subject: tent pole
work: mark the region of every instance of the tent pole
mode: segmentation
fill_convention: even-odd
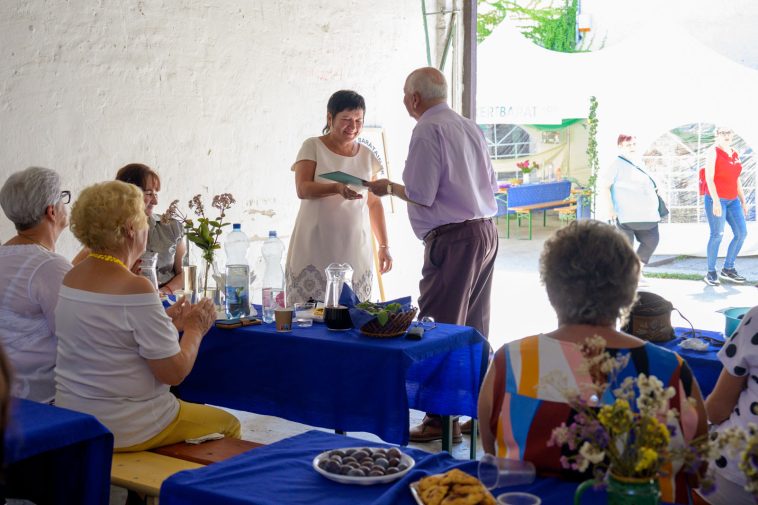
[[[422,15],[425,37],[426,50],[427,60],[427,66],[432,66],[431,57],[431,52],[429,38],[429,32],[428,27],[426,7],[425,0],[421,0],[422,11]]]

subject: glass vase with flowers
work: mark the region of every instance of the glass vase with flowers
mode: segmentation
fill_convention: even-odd
[[[530,181],[530,174],[534,171],[539,170],[539,164],[533,161],[531,162],[528,160],[523,160],[525,161],[515,163],[521,172],[523,183],[527,185]]]
[[[224,280],[218,269],[216,262],[215,252],[221,248],[220,239],[224,227],[229,226],[231,222],[224,222],[226,212],[236,201],[231,193],[222,193],[213,197],[211,206],[219,211],[218,217],[212,219],[207,216],[201,195],[197,194],[187,204],[197,217],[194,220],[179,210],[178,206],[179,200],[174,200],[163,215],[163,219],[175,219],[181,221],[184,227],[186,240],[188,240],[187,255],[189,255],[189,242],[193,243],[196,247],[200,249],[203,262],[200,271],[198,291],[203,297],[212,298],[217,306],[223,304],[220,295],[224,290]]]

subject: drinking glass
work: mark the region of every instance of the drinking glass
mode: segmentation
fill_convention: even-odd
[[[294,307],[295,325],[299,327],[308,327],[312,326],[313,322],[313,311],[315,307],[315,303],[311,302],[304,302],[300,303],[295,303]]]
[[[522,492],[509,492],[499,495],[497,498],[498,505],[541,505],[541,499],[537,496],[530,493]]]
[[[148,278],[157,291],[158,288],[158,284],[156,267],[157,263],[158,253],[154,252],[145,252],[141,257],[140,267],[139,265],[141,275]]]
[[[478,475],[479,479],[487,489],[492,489],[504,487],[531,483],[535,480],[536,470],[534,465],[528,461],[500,458],[494,456],[490,454],[485,454],[480,461],[478,467]]]

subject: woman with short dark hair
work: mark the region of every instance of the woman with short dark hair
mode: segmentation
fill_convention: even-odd
[[[71,197],[70,191],[61,191],[61,178],[55,171],[45,168],[31,167],[10,175],[0,190],[0,205],[8,219],[14,223],[17,234],[0,247],[0,283],[3,287],[3,295],[0,299],[0,339],[15,370],[13,395],[39,402],[52,403],[55,393],[54,369],[56,361],[56,345],[54,313],[62,280],[71,267],[71,262],[55,252],[56,241],[68,224],[67,206]]]
[[[560,475],[565,473],[561,464],[562,448],[548,444],[552,431],[563,423],[570,425],[575,413],[560,392],[544,380],[548,374],[570,390],[587,391],[592,383],[589,373],[580,365],[588,358],[582,352],[583,345],[593,336],[605,339],[606,351],[614,355],[628,355],[628,364],[616,377],[607,377],[609,394],[618,388],[623,378],[643,374],[657,377],[665,387],[673,386],[677,393],[670,401],[670,407],[680,412],[678,428],[671,438],[674,446],[706,433],[705,411],[699,388],[687,364],[673,352],[617,330],[616,325],[634,303],[640,264],[629,242],[611,226],[595,221],[578,221],[556,232],[545,244],[540,260],[540,273],[550,301],[558,317],[558,328],[551,332],[528,337],[508,343],[496,352],[480,391],[479,402],[482,441],[485,452],[506,458],[532,461],[541,473]],[[661,477],[662,502],[689,503],[689,489],[680,462],[672,462],[671,473]]]
[[[377,242],[380,273],[386,273],[392,267],[383,209],[381,200],[361,186],[337,182],[319,176],[337,170],[362,180],[372,180],[383,169],[371,150],[357,141],[363,127],[365,108],[364,98],[352,90],[339,90],[331,96],[327,105],[327,122],[321,137],[311,137],[304,142],[291,169],[295,172],[296,193],[301,200],[300,208],[290,241],[286,267],[286,291],[289,304],[310,299],[323,300],[326,284],[325,268],[331,263],[349,263],[353,269],[353,288],[358,298],[364,301],[370,298],[373,278],[370,224]]]

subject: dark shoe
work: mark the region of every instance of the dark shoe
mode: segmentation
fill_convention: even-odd
[[[410,429],[409,440],[413,442],[428,442],[442,439],[442,426],[441,419],[436,417],[425,417],[422,423]],[[452,438],[453,443],[462,443],[461,429],[459,421],[457,419],[453,421]]]
[[[709,271],[703,279],[705,283],[709,285],[714,286],[720,285],[720,282],[717,274],[716,271]]]
[[[726,269],[728,268],[723,268],[719,275],[720,278],[726,280],[736,283],[741,284],[746,282],[746,278],[737,273],[735,268]]]
[[[461,424],[461,433],[467,435],[471,435],[472,431],[472,421],[470,418],[469,420]]]

